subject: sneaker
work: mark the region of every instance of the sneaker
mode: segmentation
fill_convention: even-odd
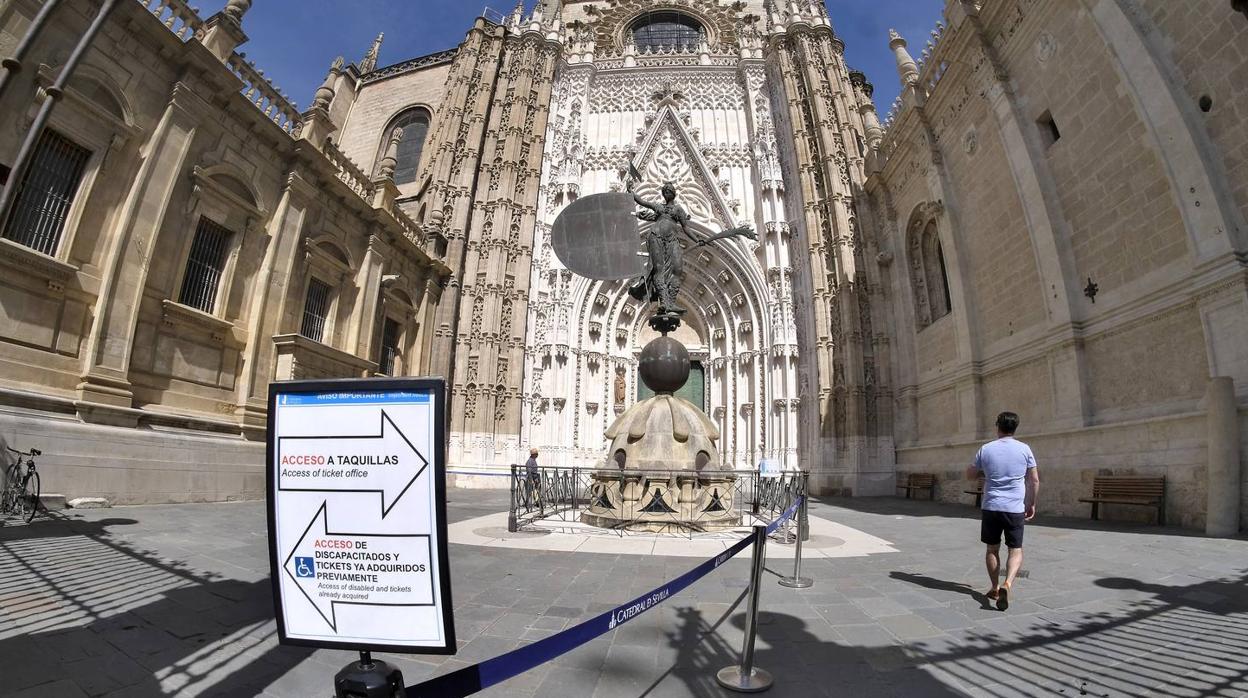
[[[1010,587],[1003,585],[1000,589],[996,601],[996,608],[1000,611],[1006,611],[1009,606],[1009,597]]]

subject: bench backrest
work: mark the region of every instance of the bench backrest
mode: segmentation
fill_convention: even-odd
[[[906,477],[905,482],[907,486],[914,487],[929,487],[934,485],[935,475],[930,473],[909,473]]]
[[[1093,497],[1111,497],[1115,496],[1130,497],[1147,497],[1160,498],[1164,496],[1165,490],[1165,477],[1109,476],[1096,476],[1093,483]]]

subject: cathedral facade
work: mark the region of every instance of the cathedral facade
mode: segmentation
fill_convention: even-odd
[[[633,167],[648,198],[670,180],[701,235],[750,224],[759,236],[688,249],[681,303],[688,311],[678,335],[694,359],[686,396],[720,427],[722,466],[751,469],[764,459],[808,471],[821,494],[892,494],[899,474],[936,472],[940,500],[966,501],[959,475],[1001,410],[1016,410],[1045,470],[1041,510],[1079,515],[1095,474],[1165,475],[1170,521],[1202,526],[1216,490],[1245,505],[1242,410],[1248,396],[1248,53],[1248,16],[1227,0],[951,0],[924,51],[884,35],[895,59],[902,95],[881,118],[868,77],[847,65],[834,9],[820,0],[541,0],[477,20],[456,48],[378,67],[381,36],[359,62],[335,61],[309,109],[300,111],[241,56],[246,0],[203,20],[180,0],[132,1],[113,14],[62,98],[35,166],[14,174],[24,191],[51,191],[31,171],[78,172],[61,218],[13,205],[0,249],[25,275],[0,280],[0,408],[6,440],[80,444],[60,455],[68,490],[132,501],[256,496],[267,381],[307,376],[444,375],[448,382],[449,471],[459,487],[506,486],[505,472],[535,446],[544,465],[596,467],[605,461],[604,429],[643,394],[636,356],[653,335],[625,282],[590,281],[566,270],[551,249],[551,225],[579,197],[623,189]],[[0,13],[0,49],[10,55],[0,109],[28,118],[94,10],[82,1],[42,17],[38,1],[17,0]],[[127,453],[120,465],[95,466],[86,445],[103,439]],[[24,135],[20,118],[0,135],[0,162],[12,163]],[[128,487],[101,484],[107,473],[141,472]],[[164,443],[180,450],[173,469],[150,451]]]
[[[373,114],[376,104],[424,96],[429,125],[414,191],[425,191],[413,215],[442,226],[450,245],[446,263],[459,272],[447,292],[458,299],[443,306],[435,342],[451,380],[451,459],[468,470],[459,483],[487,485],[490,471],[522,460],[529,447],[540,448],[545,464],[595,466],[603,461],[603,433],[612,420],[643,395],[636,364],[639,351],[653,336],[642,305],[627,296],[627,282],[599,282],[576,277],[551,252],[550,229],[562,209],[582,196],[622,189],[631,165],[642,175],[639,194],[657,198],[659,186],[670,180],[690,213],[693,231],[708,234],[744,224],[755,226],[760,239],[691,249],[680,303],[689,310],[678,336],[691,351],[693,374],[684,394],[713,418],[721,430],[723,466],[750,469],[765,457],[794,468],[819,461],[819,402],[832,401],[833,371],[852,371],[864,387],[871,362],[846,369],[841,355],[814,346],[837,302],[827,291],[838,254],[852,270],[852,189],[862,186],[862,151],[850,156],[864,134],[862,81],[854,86],[822,3],[804,3],[799,13],[770,16],[762,3],[613,3],[546,2],[473,27],[465,44],[436,67],[424,59],[390,68],[357,92],[354,109]],[[837,410],[858,416],[853,428],[865,433],[841,455],[873,462],[878,441],[865,395],[852,396],[847,385]],[[351,118],[343,128],[346,153],[364,159],[389,126]],[[808,210],[797,173],[822,157],[836,169],[808,175],[829,193],[829,206]],[[800,152],[792,138],[777,138],[793,124],[813,137]],[[775,49],[767,49],[767,32],[792,31]],[[827,143],[813,134],[821,122],[836,125]],[[768,66],[767,54],[783,49],[784,66]],[[810,246],[810,240],[840,239],[840,247]],[[813,269],[808,262],[813,250],[822,256]]]

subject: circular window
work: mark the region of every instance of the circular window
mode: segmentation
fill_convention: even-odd
[[[634,22],[631,28],[635,44],[639,50],[646,51],[696,48],[700,42],[702,34],[702,28],[698,21],[686,15],[675,12],[652,12],[644,15]]]

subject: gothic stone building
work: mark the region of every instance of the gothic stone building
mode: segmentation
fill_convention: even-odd
[[[643,395],[636,354],[653,335],[623,282],[588,281],[562,268],[549,237],[558,212],[581,196],[623,189],[630,162],[643,174],[642,196],[671,180],[702,234],[750,223],[760,237],[689,250],[680,335],[695,363],[684,393],[721,427],[724,465],[751,468],[764,458],[809,470],[820,493],[891,494],[899,473],[936,472],[938,498],[966,502],[960,473],[1000,410],[1014,409],[1045,470],[1042,511],[1078,515],[1096,473],[1165,474],[1170,521],[1203,526],[1210,492],[1241,492],[1241,412],[1248,396],[1248,22],[1228,0],[947,0],[943,20],[917,61],[901,36],[885,37],[896,57],[902,96],[881,120],[867,77],[848,66],[828,8],[818,0],[543,0],[476,21],[457,48],[378,68],[378,43],[356,64],[334,64],[310,109],[300,112],[237,53],[246,1],[203,21],[180,0],[127,1],[113,16],[58,104],[17,203],[4,227],[0,302],[0,434],[19,445],[41,445],[67,492],[141,501],[257,495],[266,381],[304,375],[436,374],[448,377],[450,469],[458,486],[502,486],[501,474],[535,445],[545,465],[599,465],[608,423]],[[11,161],[37,103],[94,7],[70,0],[39,26],[37,1],[17,0],[0,13],[0,50],[9,55],[33,26],[37,35],[1,98],[0,163]],[[1233,377],[1233,392],[1209,388],[1216,376]],[[60,195],[57,208],[21,202]]]

